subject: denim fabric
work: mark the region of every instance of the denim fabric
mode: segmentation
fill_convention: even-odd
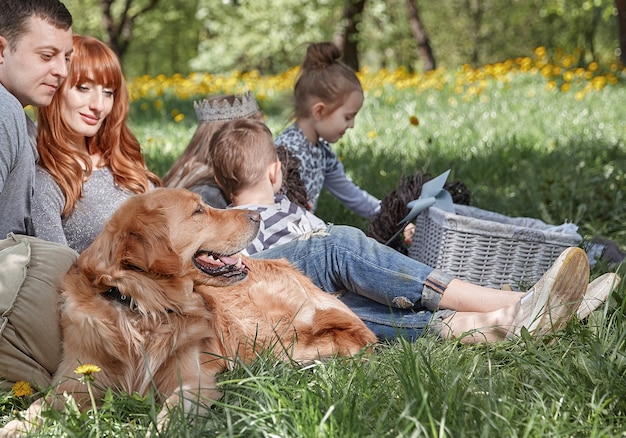
[[[308,235],[298,240],[257,253],[252,257],[269,259],[286,258],[323,290],[330,293],[337,293],[339,298],[353,310],[380,339],[394,338],[400,335],[411,340],[417,338],[433,316],[433,312],[424,309],[421,301],[425,283],[447,284],[452,277],[425,265],[369,238],[361,230],[351,227],[330,225],[325,233]]]

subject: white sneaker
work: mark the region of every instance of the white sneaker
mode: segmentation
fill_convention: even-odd
[[[611,293],[620,283],[620,277],[615,273],[606,273],[592,281],[587,287],[587,289],[582,301],[577,311],[577,315],[580,320],[585,319],[603,303],[604,303]]]
[[[513,339],[520,336],[522,327],[526,328],[534,337],[552,333],[564,327],[580,305],[586,290],[589,278],[589,265],[587,255],[580,247],[570,247],[563,251],[552,266],[520,301],[520,308],[507,334],[507,339]]]

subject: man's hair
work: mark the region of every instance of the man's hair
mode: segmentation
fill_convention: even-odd
[[[7,39],[10,49],[14,50],[19,40],[28,30],[28,17],[35,17],[45,21],[60,29],[66,30],[71,28],[72,24],[72,16],[63,3],[58,0],[0,0],[0,35]]]
[[[232,197],[248,187],[259,182],[264,177],[268,166],[278,160],[277,154],[271,131],[264,123],[248,119],[243,119],[225,123],[213,136],[209,145],[209,150],[213,163],[215,176],[228,200],[232,201]]]

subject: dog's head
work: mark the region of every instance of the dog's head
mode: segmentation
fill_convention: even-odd
[[[124,290],[131,282],[136,283],[141,276],[141,282],[157,282],[162,285],[166,282],[179,282],[183,279],[216,286],[232,284],[245,278],[249,270],[238,253],[257,235],[260,221],[258,212],[236,209],[226,210],[214,209],[203,203],[198,195],[186,190],[161,188],[145,194],[135,195],[122,204],[107,222],[102,232],[88,248],[79,256],[78,267],[94,286],[119,288],[120,293],[136,297],[136,293]]]

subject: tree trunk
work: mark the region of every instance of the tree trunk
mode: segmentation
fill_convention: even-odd
[[[425,71],[430,71],[436,69],[436,64],[433,52],[425,29],[420,19],[418,9],[417,0],[406,0],[410,27],[412,34],[416,41],[418,46],[418,51],[423,63]]]
[[[103,22],[108,38],[108,44],[117,55],[121,59],[126,51],[132,39],[133,26],[137,17],[149,11],[157,6],[159,0],[150,0],[148,4],[133,14],[130,13],[130,10],[133,5],[133,0],[124,0],[123,10],[117,23],[113,16],[112,7],[116,0],[101,0],[100,4],[103,14]]]
[[[485,6],[483,4],[482,0],[477,0],[473,3],[472,0],[466,0],[466,5],[472,27],[471,32],[472,38],[473,40],[471,56],[471,65],[478,68],[479,62],[479,49],[482,45],[481,28],[482,20]]]
[[[357,43],[358,37],[358,25],[361,21],[366,0],[346,0],[342,21],[345,25],[343,29],[343,34],[337,32],[334,37],[334,43],[340,48],[343,53],[343,62],[357,72],[360,68]]]
[[[616,7],[618,12],[618,31],[619,35],[620,55],[620,61],[622,66],[626,66],[626,0],[615,0]]]

